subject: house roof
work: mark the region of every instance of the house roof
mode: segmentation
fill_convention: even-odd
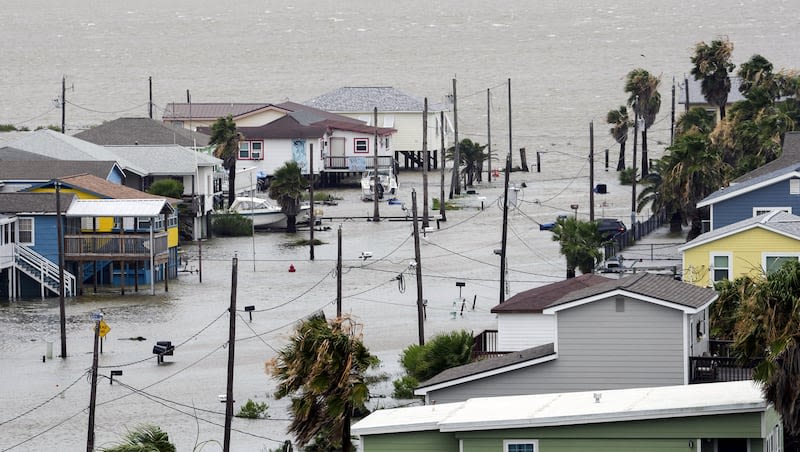
[[[191,175],[196,173],[195,164],[202,167],[221,165],[222,160],[204,153],[193,150],[180,145],[129,145],[127,146],[105,146],[112,152],[117,155],[123,156],[150,175],[167,175],[172,176]]]
[[[37,214],[41,215],[48,214],[56,214],[56,193],[40,193],[12,192],[10,193],[0,193],[0,212],[7,214]],[[76,195],[69,193],[63,193],[61,196],[61,206],[63,212]]]
[[[609,282],[609,278],[593,274],[585,274],[577,277],[568,279],[528,290],[519,293],[510,298],[503,303],[496,306],[491,309],[491,313],[509,313],[514,312],[541,313],[544,308],[572,291],[592,286],[597,284]]]
[[[15,180],[36,181],[45,181],[57,178],[80,174],[90,174],[105,179],[111,174],[115,167],[122,173],[115,161],[74,161],[52,160],[43,165],[41,161],[4,161],[0,168],[0,180],[5,181]]]
[[[795,163],[790,165],[731,185],[718,190],[697,203],[697,208],[707,206],[748,193],[784,180],[800,177],[800,163]]]
[[[571,292],[547,307],[543,312],[550,313],[617,295],[622,295],[681,310],[685,312],[696,312],[703,308],[716,299],[717,295],[713,289],[703,288],[677,280],[670,276],[643,272],[618,279],[612,279],[607,282]]]
[[[366,435],[433,430],[444,432],[474,431],[638,421],[680,417],[694,417],[756,412],[764,412],[768,407],[759,386],[751,381],[737,381],[705,384],[546,394],[480,398],[473,398],[463,402],[430,405],[417,407],[377,410],[352,426],[352,434]]]
[[[313,107],[332,112],[355,112],[371,113],[376,107],[380,113],[392,112],[422,112],[424,108],[424,101],[392,87],[342,87],[319,96],[302,103]],[[429,112],[444,110],[441,106],[434,106],[429,104]]]
[[[42,155],[8,146],[0,147],[0,161],[31,161],[56,160],[55,158]]]
[[[800,241],[800,216],[777,210],[754,217],[747,218],[738,222],[718,228],[700,235],[691,241],[683,245],[679,250],[683,251],[752,229],[758,228],[770,231]]]
[[[73,135],[77,138],[100,145],[165,145],[176,144],[188,147],[200,147],[208,145],[210,137],[184,128],[166,124],[162,122],[147,118],[118,118]]]
[[[423,395],[430,391],[451,386],[505,372],[533,365],[556,358],[554,344],[550,343],[531,348],[481,360],[447,369],[419,384],[414,393],[418,395]]]
[[[297,103],[288,101],[277,105],[280,107],[290,111],[290,115],[300,123],[306,125],[313,124],[325,120],[329,120],[360,124],[366,124],[362,121],[357,119],[334,113],[327,112],[327,111]]]
[[[82,174],[59,179],[64,187],[83,191],[103,198],[122,199],[143,199],[147,198],[156,199],[165,199],[164,197],[154,195],[108,181],[102,178],[87,174]],[[47,186],[52,186],[52,181],[29,188],[30,190]]]
[[[375,134],[376,128],[359,123],[326,119],[307,125],[301,123],[290,114],[261,126],[253,127],[237,127],[237,129],[245,138],[252,139],[260,138],[267,139],[322,138],[328,130],[344,130],[368,134]],[[394,133],[396,129],[377,127],[377,134],[382,136]],[[205,130],[208,128],[198,128],[198,130]]]
[[[784,136],[781,155],[776,159],[761,166],[735,179],[732,184],[738,184],[763,175],[768,174],[786,167],[791,166],[800,167],[800,132],[787,132]]]
[[[153,217],[163,214],[171,214],[174,210],[165,198],[156,199],[152,198],[140,199],[83,199],[75,198],[69,205],[66,211],[66,216],[71,217]]]
[[[693,76],[689,76],[687,79],[688,83],[689,99],[689,104],[708,104],[708,102],[702,94],[702,88],[701,84],[702,80],[695,80]],[[727,104],[731,104],[735,102],[745,100],[745,98],[739,90],[741,79],[736,76],[730,76],[731,88],[728,97]],[[684,83],[679,83],[680,89],[680,94],[678,98],[678,103],[685,105],[686,103],[686,89]]]
[[[187,121],[191,119],[200,120],[213,120],[230,115],[235,119],[241,117],[246,116],[266,110],[274,110],[288,113],[288,111],[282,108],[269,103],[168,103],[161,120],[178,120]]]

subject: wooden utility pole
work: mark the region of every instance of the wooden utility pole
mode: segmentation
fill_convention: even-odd
[[[417,207],[416,190],[412,188],[412,210],[413,228],[415,252],[417,293],[417,300],[419,344],[420,346],[424,345],[424,306],[422,280],[421,255],[420,248],[419,231],[417,213]]]
[[[423,166],[423,211],[422,228],[428,228],[429,226],[428,185],[428,167],[430,159],[429,154],[427,139],[428,132],[427,128],[428,106],[427,96],[424,100],[423,116],[422,120],[423,128],[422,146],[423,150],[423,157],[424,161]]]
[[[340,223],[337,233],[337,269],[336,273],[337,277],[337,290],[336,305],[337,309],[336,314],[337,318],[340,318],[342,314],[342,228]]]
[[[62,79],[61,102],[61,130],[62,134],[65,134],[65,110],[66,102],[65,97],[66,91],[65,76],[62,75]]]
[[[490,89],[487,89],[487,151],[488,155],[487,162],[488,163],[487,176],[488,182],[492,181],[491,169],[492,167],[491,160],[492,162],[491,141],[491,100]]]
[[[66,327],[65,300],[64,263],[63,237],[64,239],[61,208],[61,200],[60,191],[61,183],[59,179],[54,181],[56,197],[56,212],[58,252],[59,274],[59,303],[60,325],[61,353],[61,358],[65,359],[67,356]]]
[[[634,109],[634,138],[632,154],[633,154],[632,163],[632,178],[631,217],[631,229],[635,240],[636,234],[635,228],[636,212],[636,189],[637,167],[637,146],[639,122],[638,105],[639,99],[636,95]]]
[[[310,206],[309,224],[310,238],[310,260],[314,261],[315,256],[314,254],[315,250],[314,245],[314,228],[315,224],[314,203],[314,172],[313,168],[314,154],[313,143],[309,143],[309,154],[310,152],[309,160],[310,182],[309,186]]]
[[[90,397],[88,421],[87,444],[86,452],[94,452],[94,440],[95,418],[96,395],[97,383],[98,357],[98,346],[99,340],[100,319],[95,321],[92,367],[91,372],[91,380]]]
[[[676,104],[676,98],[675,79],[674,75],[672,79],[671,98],[671,117],[670,140],[670,146],[672,146],[674,139],[675,126]]]
[[[445,118],[444,111],[440,111],[440,117],[441,131],[440,138],[441,172],[440,185],[440,221],[447,221],[446,216],[445,189],[445,169],[446,165],[445,152]]]
[[[374,107],[374,160],[373,158],[374,173],[373,182],[374,180],[373,191],[373,207],[374,209],[372,222],[380,222],[379,205],[379,179],[378,172],[379,168],[378,149],[378,129],[377,127],[378,113],[377,107]]]
[[[512,79],[508,78],[508,126],[509,136],[508,143],[509,147],[508,156],[509,162],[507,171],[510,171],[511,165],[511,161],[513,152],[512,141],[512,119],[511,96],[511,80]]]
[[[502,230],[501,259],[500,270],[500,290],[499,303],[502,304],[505,300],[506,268],[507,233],[508,227],[508,193],[511,168],[511,152],[509,151],[506,161],[504,189],[503,229]]]
[[[593,121],[590,121],[589,127],[590,139],[589,162],[589,183],[590,187],[589,194],[589,203],[590,205],[589,218],[590,222],[595,220],[594,192],[594,144],[593,125]]]
[[[457,103],[457,96],[456,79],[454,78],[452,82],[453,84],[453,104],[454,126],[454,152],[453,165],[449,198],[452,199],[454,195],[461,195],[460,178],[460,153],[458,137],[458,126]]]
[[[149,101],[148,105],[149,115],[149,119],[153,119],[153,102],[152,81],[152,76],[148,77],[149,83]]]
[[[230,452],[231,431],[233,412],[233,393],[235,346],[236,304],[237,284],[237,277],[238,257],[234,256],[232,260],[232,273],[231,294],[229,310],[229,331],[228,352],[227,375],[225,421],[223,451]]]

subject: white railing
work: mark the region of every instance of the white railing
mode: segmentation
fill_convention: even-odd
[[[8,243],[10,244],[0,245],[0,269],[8,268],[14,265],[14,243]]]
[[[14,252],[15,260],[18,268],[30,276],[58,295],[59,281],[59,270],[58,266],[45,257],[29,248],[15,244]],[[75,292],[76,282],[75,276],[68,272],[64,271],[65,296],[74,296]],[[28,267],[19,264],[25,263]],[[34,270],[28,270],[29,267]]]

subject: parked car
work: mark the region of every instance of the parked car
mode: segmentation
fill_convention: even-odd
[[[539,225],[539,230],[552,230],[555,226],[556,225],[558,220],[567,218],[567,214],[562,214],[557,217],[555,221],[551,222],[541,223]]]
[[[622,222],[616,219],[606,218],[597,219],[598,229],[604,240],[610,240],[623,233],[627,231],[626,225]]]

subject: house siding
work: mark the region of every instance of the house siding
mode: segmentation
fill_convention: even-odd
[[[498,341],[497,346],[499,351],[517,351],[554,342],[555,338],[555,315],[532,313],[504,313],[497,316]]]
[[[378,127],[384,126],[384,118],[391,115],[394,119],[394,125],[391,127],[398,131],[390,138],[390,146],[393,151],[422,151],[422,136],[420,132],[422,129],[422,111],[419,112],[390,112],[384,113],[378,112]],[[440,136],[441,126],[436,127],[439,122],[439,116],[438,112],[435,113],[429,112],[428,119],[428,141],[427,139],[428,150],[440,149]],[[336,112],[339,114],[352,118],[362,120],[369,118],[370,124],[372,124],[373,112]]]
[[[732,224],[747,218],[753,217],[753,207],[791,207],[794,214],[800,213],[800,195],[789,195],[789,188],[790,183],[788,179],[733,197],[729,199],[717,202],[713,206],[713,211],[711,216],[713,229]]]
[[[749,275],[755,276],[762,273],[762,257],[763,253],[774,254],[784,253],[789,254],[800,253],[800,241],[769,231],[759,228],[754,228],[687,249],[683,254],[684,281],[693,284],[706,288],[709,284],[711,256],[715,254],[730,254],[732,258],[732,275],[734,279],[740,276]]]
[[[400,433],[377,435],[362,436],[360,450],[364,451],[387,452],[442,452],[446,451],[459,452],[459,441],[451,434],[445,434],[438,431],[423,431],[419,432]]]
[[[626,297],[624,312],[616,312],[616,302],[614,298],[598,301],[558,312],[557,317],[558,338],[557,347],[558,358],[551,361],[429,392],[427,400],[442,403],[461,401],[475,397],[481,397],[643,387],[684,384],[685,353],[684,336],[685,317],[681,311]]]

